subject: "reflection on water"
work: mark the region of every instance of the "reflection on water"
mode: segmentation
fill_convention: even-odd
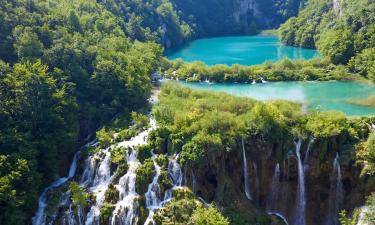
[[[200,39],[192,42],[177,50],[168,52],[166,56],[170,59],[182,58],[183,60],[188,62],[193,61],[202,61],[209,65],[222,64],[232,65],[234,64],[251,65],[264,63],[266,61],[275,61],[287,57],[293,59],[310,59],[319,55],[316,50],[306,49],[282,45],[276,36],[271,36],[257,35],[255,36],[225,37],[216,38]]]

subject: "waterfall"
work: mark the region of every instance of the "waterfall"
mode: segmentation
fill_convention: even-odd
[[[100,163],[93,181],[93,186],[89,189],[91,193],[95,195],[96,197],[95,205],[92,206],[87,216],[86,222],[85,225],[99,224],[100,208],[104,202],[105,198],[105,192],[107,191],[108,187],[108,186],[111,182],[112,178],[110,175],[110,161],[111,153],[108,148],[102,152],[105,154],[104,158]]]
[[[169,175],[171,178],[173,183],[173,187],[165,192],[163,203],[164,204],[172,199],[172,196],[173,190],[182,186],[182,180],[183,176],[181,168],[177,161],[178,157],[174,157],[169,161],[168,170]]]
[[[160,174],[161,170],[160,166],[156,163],[156,156],[153,152],[152,154],[152,158],[154,165],[156,173],[153,179],[151,184],[149,184],[148,189],[148,190],[145,195],[146,201],[146,207],[149,211],[149,214],[146,220],[145,225],[154,224],[153,217],[155,210],[156,210],[162,207],[162,205],[160,199],[160,187],[158,181]]]
[[[254,171],[254,177],[255,183],[254,181],[255,185],[254,192],[253,194],[255,195],[255,199],[258,200],[258,197],[257,199],[259,192],[259,184],[258,169],[257,163],[258,162],[254,161],[252,163]]]
[[[247,157],[246,159],[245,144],[243,138],[242,141],[243,155],[244,171],[244,189],[247,199],[252,200],[252,199],[249,188],[248,172]]]
[[[333,168],[331,178],[330,198],[329,199],[329,209],[328,216],[326,221],[326,225],[339,225],[338,215],[340,210],[340,206],[342,205],[344,196],[343,193],[342,179],[341,170],[339,162],[339,156],[337,152],[333,164]]]
[[[360,212],[357,224],[355,225],[370,225],[370,223],[369,223],[365,220],[366,216],[366,212],[367,213],[371,210],[368,207],[364,206],[360,208]]]
[[[278,211],[278,204],[280,201],[280,194],[283,194],[281,185],[280,180],[280,176],[281,172],[280,171],[280,166],[277,162],[272,179],[270,196],[268,198],[267,207],[267,211],[266,209],[267,214],[276,216],[280,218],[284,221],[284,223],[288,225],[287,219],[279,212]]]
[[[267,206],[267,211],[272,212],[276,211],[277,209],[277,205],[280,191],[279,193],[279,191],[281,187],[280,182],[280,166],[278,162],[277,165],[276,165],[272,179],[271,187],[271,191],[268,199]]]
[[[134,224],[135,214],[135,209],[137,206],[135,199],[139,197],[135,190],[136,176],[136,171],[138,167],[139,163],[137,159],[137,153],[134,149],[128,151],[126,159],[127,159],[128,169],[127,173],[119,179],[119,183],[115,186],[119,193],[119,200],[116,204],[113,214],[111,222],[112,225],[117,225],[116,221],[121,222],[125,225],[130,225]]]
[[[46,223],[46,219],[47,215],[45,214],[45,210],[47,206],[47,196],[48,192],[64,184],[75,175],[77,164],[79,158],[80,152],[77,152],[74,156],[67,177],[60,178],[48,186],[42,193],[39,199],[39,203],[37,211],[35,216],[33,217],[32,222],[33,225],[43,225]]]
[[[308,162],[310,154],[310,150],[313,143],[315,139],[311,136],[310,135],[309,140],[305,156],[304,159],[304,163],[303,161],[305,172],[308,170],[308,163],[310,162]]]
[[[192,184],[192,192],[195,193],[196,191],[196,177],[193,170],[191,170],[191,174]]]
[[[295,220],[294,225],[304,225],[306,224],[305,217],[305,209],[306,205],[305,198],[305,177],[303,164],[301,158],[301,150],[302,140],[298,138],[298,141],[294,141],[295,146],[296,150],[296,154],[298,163],[298,179],[297,196],[296,201]]]

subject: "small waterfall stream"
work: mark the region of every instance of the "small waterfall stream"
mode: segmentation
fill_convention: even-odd
[[[119,193],[119,200],[116,204],[111,221],[111,225],[116,225],[118,221],[125,225],[132,225],[136,218],[135,213],[135,209],[137,206],[135,199],[139,196],[136,192],[135,186],[136,180],[136,171],[138,167],[139,163],[137,157],[137,152],[133,149],[128,151],[126,159],[129,167],[127,172],[124,176],[120,178],[119,183],[115,186]]]
[[[243,156],[244,172],[244,188],[245,194],[247,198],[247,199],[252,200],[252,197],[249,188],[248,170],[248,165],[246,156],[245,145],[243,138],[242,140],[242,144]]]
[[[301,151],[302,141],[303,140],[299,139],[296,141],[294,141],[295,146],[298,165],[298,184],[297,191],[296,206],[294,222],[294,225],[306,225],[305,216],[306,216],[305,209],[306,205],[305,198],[305,176],[304,169],[301,157]]]
[[[55,181],[44,190],[41,195],[39,199],[39,205],[35,216],[33,217],[32,222],[33,225],[44,225],[46,222],[46,217],[45,210],[47,206],[47,196],[48,192],[54,189],[59,187],[64,184],[75,175],[77,164],[79,158],[80,152],[78,152],[74,155],[68,174],[68,176],[66,177],[61,178]]]
[[[304,168],[305,172],[309,169],[309,161],[311,148],[315,139],[311,136],[309,136],[309,140],[306,152],[303,163],[304,164]]]
[[[85,223],[86,225],[99,224],[100,208],[104,202],[105,198],[105,193],[108,188],[108,186],[111,182],[112,178],[110,174],[110,161],[111,153],[109,149],[109,148],[103,151],[104,155],[105,154],[104,158],[100,163],[93,181],[93,186],[89,188],[90,192],[95,195],[96,199],[95,203],[91,208],[87,216],[86,222]]]
[[[160,166],[156,163],[156,156],[153,152],[152,154],[152,158],[154,165],[156,173],[153,179],[151,184],[149,184],[148,189],[148,190],[145,195],[146,201],[146,207],[149,211],[149,214],[144,224],[147,225],[154,224],[153,216],[155,211],[156,210],[162,207],[161,201],[160,198],[160,187],[158,181],[160,174],[161,170]]]
[[[171,177],[173,183],[173,187],[165,192],[163,203],[164,204],[172,199],[172,196],[173,190],[182,186],[182,180],[183,176],[182,171],[180,166],[177,162],[178,156],[175,156],[177,157],[173,157],[169,162],[168,169],[169,176]]]
[[[337,152],[333,164],[333,166],[331,178],[331,184],[329,202],[329,209],[328,216],[326,221],[326,225],[339,225],[338,215],[340,211],[340,208],[343,202],[344,195],[343,190],[342,180],[341,169],[339,162],[339,155]]]
[[[271,187],[271,191],[267,201],[267,208],[266,212],[270,215],[274,215],[282,219],[285,224],[289,225],[288,221],[282,213],[278,211],[278,203],[279,205],[281,199],[282,189],[280,181],[280,173],[281,175],[280,167],[279,163],[277,163],[272,179]]]

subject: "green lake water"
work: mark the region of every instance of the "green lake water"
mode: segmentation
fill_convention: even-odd
[[[194,89],[200,89],[224,92],[238,96],[250,97],[255,99],[264,101],[266,100],[281,99],[300,102],[309,110],[330,111],[343,111],[347,116],[370,115],[375,115],[375,108],[353,104],[349,101],[354,100],[363,99],[375,94],[375,85],[371,85],[354,82],[343,82],[332,81],[328,82],[271,82],[263,84],[222,84],[216,83],[212,84],[203,82],[199,83],[179,82],[183,85]]]
[[[172,50],[166,53],[167,57],[170,59],[182,58],[185,62],[198,61],[203,61],[208,65],[221,64],[234,65],[232,64],[251,65],[260,64],[266,61],[275,61],[287,57],[291,59],[310,59],[319,55],[316,50],[285,46],[281,44],[276,36],[262,35],[257,35],[255,36],[223,37],[216,38],[198,39],[187,44],[176,50]]]

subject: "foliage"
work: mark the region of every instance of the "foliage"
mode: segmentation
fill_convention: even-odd
[[[104,223],[110,219],[112,215],[113,210],[115,209],[115,205],[114,205],[110,203],[104,203],[101,208],[100,211],[100,222],[103,223]]]
[[[152,181],[153,177],[154,177],[156,172],[155,169],[152,159],[146,159],[141,166],[138,167],[136,174],[136,192],[140,194],[143,194],[147,192],[148,186]]]
[[[152,155],[151,151],[151,147],[148,145],[142,145],[138,147],[137,148],[138,154],[138,158],[141,163],[144,163],[145,160],[150,159]]]
[[[322,54],[330,59],[335,64],[346,64],[350,61],[350,67],[352,71],[359,72],[364,76],[370,78],[369,73],[373,81],[374,67],[373,69],[374,60],[372,56],[375,39],[375,15],[374,17],[375,4],[373,1],[365,0],[354,0],[338,1],[337,7],[333,7],[333,1],[329,0],[310,0],[305,8],[299,12],[298,17],[292,17],[284,24],[280,28],[279,32],[283,43],[290,45],[311,48],[317,48]]]
[[[130,41],[124,31],[119,19],[94,0],[60,0],[5,0],[0,2],[0,153],[2,170],[0,174],[0,196],[9,195],[0,199],[0,224],[24,224],[31,218],[38,202],[36,197],[43,187],[65,173],[60,167],[70,161],[75,150],[100,127],[111,120],[120,113],[128,114],[146,105],[150,94],[151,85],[149,76],[155,71],[162,53],[161,47],[154,43],[144,43]],[[102,146],[109,146],[109,135],[102,130],[98,134]]]
[[[149,118],[145,115],[140,113],[134,112],[132,112],[131,115],[132,120],[134,121],[134,127],[135,125],[136,129],[141,130],[147,128],[147,127],[149,124]]]
[[[71,194],[71,198],[74,205],[79,206],[83,208],[87,205],[87,202],[88,194],[79,184],[75,182],[71,182],[69,186],[69,190]]]
[[[234,65],[230,67],[225,65],[217,65],[210,67],[201,62],[184,63],[178,59],[174,61],[164,61],[162,65],[161,70],[166,72],[166,75],[170,78],[177,78],[180,80],[184,80],[193,82],[204,81],[208,80],[212,82],[220,82],[218,83],[229,82],[250,83],[254,81],[260,83],[262,78],[268,81],[294,81],[317,80],[325,81],[328,80],[345,80],[352,79],[356,76],[348,72],[348,69],[336,66],[328,60],[320,58],[309,60],[291,60],[286,58],[277,62],[267,62],[263,64],[251,66]],[[177,77],[173,77],[175,73]]]
[[[105,129],[107,128],[103,128],[96,132],[96,137],[97,137],[100,148],[104,149],[109,147],[111,145],[112,141],[112,134]]]
[[[225,157],[228,152],[238,151],[243,138],[252,139],[280,145],[282,140],[282,147],[278,148],[275,154],[281,157],[286,157],[288,145],[295,137],[304,138],[310,135],[320,140],[323,145],[330,139],[340,138],[340,142],[355,144],[367,138],[366,125],[369,121],[365,118],[347,118],[344,114],[335,112],[314,112],[302,113],[300,104],[284,101],[258,102],[248,98],[235,97],[224,93],[220,93],[188,89],[173,82],[165,82],[162,87],[159,97],[160,101],[154,108],[153,114],[158,122],[160,129],[153,133],[150,139],[150,146],[158,146],[154,142],[168,143],[168,152],[180,153],[179,160],[182,166],[205,165],[212,159],[218,156]],[[325,155],[326,151],[321,151],[322,157]],[[160,130],[169,131],[164,133]]]
[[[371,225],[371,223],[374,223],[375,219],[375,193],[373,193],[367,198],[366,203],[366,205],[368,210],[365,214],[365,221],[366,221]]]
[[[300,7],[304,1],[300,0],[287,0],[283,1],[271,0],[258,0],[254,1],[248,6],[244,6],[241,1],[225,0],[218,1],[214,0],[193,1],[179,0],[171,0],[175,7],[178,14],[193,30],[196,37],[226,35],[253,34],[258,32],[263,29],[276,28],[289,17],[296,15]]]
[[[307,129],[312,133],[314,137],[321,138],[338,135],[345,131],[351,132],[348,122],[347,117],[346,119],[345,114],[337,112],[322,112],[320,113],[315,113],[311,114],[309,119],[306,125]]]
[[[191,219],[191,224],[198,225],[229,225],[229,222],[224,216],[223,217],[215,206],[210,206],[210,207],[206,209],[202,207],[198,207],[194,212]]]
[[[125,159],[127,150],[123,147],[118,147],[114,148],[111,152],[111,162],[117,164],[121,163],[125,163]]]

